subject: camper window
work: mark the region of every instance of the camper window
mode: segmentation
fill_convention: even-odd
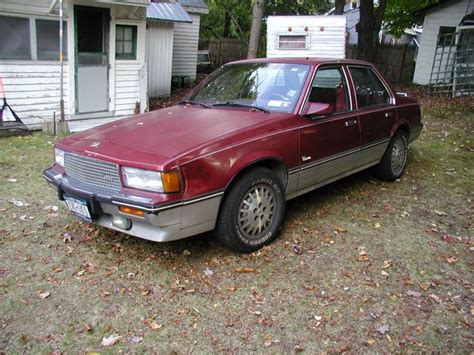
[[[279,49],[307,49],[306,37],[308,37],[305,35],[279,35],[278,46]]]

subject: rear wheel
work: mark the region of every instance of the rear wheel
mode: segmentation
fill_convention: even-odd
[[[393,136],[381,161],[375,168],[375,172],[378,177],[382,179],[390,181],[394,181],[399,178],[403,174],[406,164],[408,149],[408,140],[407,135],[404,131],[399,131]]]
[[[244,175],[234,184],[226,194],[221,209],[216,230],[217,238],[223,245],[235,251],[242,252],[251,252],[259,249],[276,238],[280,231],[284,216],[285,205],[284,190],[281,181],[271,170],[261,167],[257,167]]]

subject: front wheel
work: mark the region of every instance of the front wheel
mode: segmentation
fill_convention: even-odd
[[[225,246],[235,251],[242,252],[251,252],[259,249],[276,238],[280,231],[284,216],[285,206],[284,190],[281,181],[271,170],[261,167],[257,167],[244,175],[231,187],[224,198],[221,209],[216,230],[216,237]]]
[[[405,132],[399,131],[393,136],[381,161],[375,168],[375,172],[378,177],[382,179],[390,181],[394,181],[400,177],[403,173],[406,165],[408,149],[408,140],[407,136]]]

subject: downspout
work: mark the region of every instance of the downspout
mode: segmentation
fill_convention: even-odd
[[[64,71],[63,67],[64,61],[63,46],[63,0],[59,0],[59,15],[60,19],[59,34],[59,49],[60,71],[60,121],[64,121],[65,119],[64,104],[64,96],[63,77]]]

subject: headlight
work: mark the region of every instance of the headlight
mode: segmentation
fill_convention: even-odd
[[[57,148],[55,148],[55,162],[62,167],[64,167],[64,151],[61,150]]]
[[[178,192],[180,189],[178,173],[174,171],[170,172],[160,172],[128,167],[122,167],[122,172],[124,184],[125,186],[142,190],[167,193]]]

